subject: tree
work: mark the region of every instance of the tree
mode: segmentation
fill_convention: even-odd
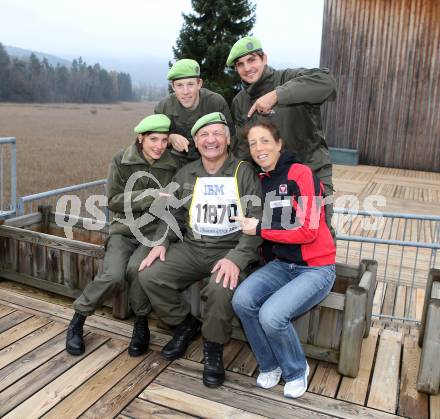
[[[10,90],[10,61],[9,56],[6,51],[2,44],[0,42],[0,100],[6,100],[9,98]]]
[[[223,95],[229,104],[238,91],[240,80],[233,69],[226,68],[226,60],[231,47],[236,41],[250,32],[255,22],[255,6],[248,0],[219,0],[214,3],[208,0],[191,0],[194,13],[183,14],[184,23],[173,51],[175,59],[188,58],[196,60],[201,65],[201,74],[206,87]]]
[[[132,89],[131,76],[127,73],[119,73],[118,76],[118,87],[119,97],[118,99],[122,101],[128,101],[132,100],[133,96]]]

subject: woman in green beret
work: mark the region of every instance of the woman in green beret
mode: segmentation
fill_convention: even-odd
[[[177,168],[176,162],[167,149],[171,122],[167,115],[155,114],[144,119],[135,127],[136,139],[129,147],[115,155],[111,162],[107,181],[108,207],[113,213],[113,219],[110,224],[109,235],[105,245],[105,253],[102,271],[87,286],[73,304],[75,311],[67,332],[66,349],[71,355],[82,355],[85,350],[83,335],[83,326],[87,316],[92,315],[97,307],[114,292],[126,287],[126,280],[131,284],[137,284],[136,279],[140,263],[147,255],[150,249],[148,241],[152,239],[159,220],[155,218],[144,225],[137,225],[136,221],[149,210],[150,206],[163,194],[159,191],[171,181]],[[147,351],[149,340],[149,333],[147,315],[150,310],[150,303],[144,292],[134,285],[130,289],[130,304],[137,314],[133,335],[129,348],[129,355],[138,356]]]

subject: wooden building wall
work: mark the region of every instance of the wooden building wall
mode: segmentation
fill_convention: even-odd
[[[325,0],[324,18],[321,53],[321,67],[328,67],[337,80],[339,93],[336,102],[323,106],[323,116],[327,141],[330,146],[359,149],[361,163],[400,168],[434,171],[440,171],[440,0]]]

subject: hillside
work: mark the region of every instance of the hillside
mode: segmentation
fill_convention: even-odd
[[[6,51],[9,56],[16,57],[22,59],[28,58],[31,55],[32,51],[40,61],[46,58],[51,65],[55,67],[59,64],[62,66],[71,67],[71,61],[52,55],[41,52],[33,51],[21,48],[10,46],[5,46]]]

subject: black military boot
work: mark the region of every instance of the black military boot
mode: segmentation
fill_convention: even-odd
[[[78,313],[75,313],[70,323],[67,331],[66,342],[66,349],[69,354],[74,355],[82,355],[85,351],[85,347],[83,335],[83,327],[86,317]]]
[[[199,334],[201,326],[201,322],[196,318],[190,314],[184,320],[176,329],[173,338],[163,348],[161,352],[162,356],[166,359],[170,361],[180,358],[185,352],[191,341]]]
[[[215,388],[220,386],[224,383],[225,377],[225,372],[223,364],[223,345],[221,344],[204,340],[203,344],[204,346],[203,352],[204,354],[204,360],[203,383],[206,387]]]
[[[135,357],[140,356],[147,352],[150,338],[150,333],[148,325],[148,318],[145,316],[136,316],[134,323],[133,332],[129,347],[128,352],[131,357]]]

